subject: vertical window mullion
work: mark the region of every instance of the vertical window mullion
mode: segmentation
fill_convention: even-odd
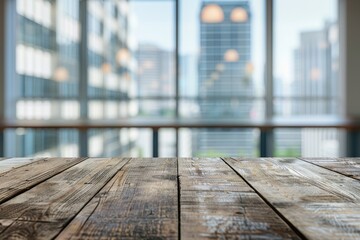
[[[16,31],[13,30],[18,28],[16,28],[16,1],[12,0],[4,0],[0,2],[0,17],[2,18],[0,21],[0,122],[4,123],[4,128],[0,128],[0,156],[4,156],[6,151],[5,136],[4,132],[6,126],[5,122],[6,116],[13,120],[16,115],[16,108],[10,107],[6,107],[6,102],[9,102],[9,94],[15,94],[10,91],[10,84],[14,84],[14,81],[9,81],[15,79],[16,75],[16,70],[15,68],[16,64],[15,60],[16,52]]]
[[[5,108],[4,110],[5,104],[4,105],[5,99],[5,94],[4,96],[5,91],[4,89],[5,85],[4,80],[6,75],[5,72],[6,57],[5,50],[5,46],[6,42],[5,38],[6,34],[6,2],[8,1],[0,1],[0,17],[2,18],[0,21],[0,80],[0,123],[1,121],[2,123],[5,118]],[[1,127],[0,130],[0,157],[4,156],[4,131]]]
[[[79,81],[79,90],[80,112],[80,116],[82,120],[86,120],[88,113],[88,97],[87,90],[88,78],[87,80],[88,74],[88,58],[87,54],[88,48],[87,35],[88,27],[88,21],[87,0],[80,0],[79,15],[80,22],[81,28],[79,54]]]
[[[180,101],[179,92],[179,85],[180,87],[179,78],[179,57],[180,59],[179,50],[179,28],[180,30],[179,21],[179,15],[180,11],[179,6],[179,1],[181,0],[175,0],[175,56],[175,90],[175,96],[176,108],[175,110],[176,114],[176,118],[178,119],[180,115],[179,110],[179,99]],[[176,129],[175,150],[175,155],[178,156],[179,154],[179,138],[178,129]]]
[[[80,118],[82,121],[87,120],[88,116],[88,92],[87,94],[88,86],[88,45],[87,37],[88,35],[88,0],[79,0],[79,15],[81,30],[80,38],[79,57],[79,90],[80,112]],[[88,156],[88,138],[87,129],[80,129],[79,132],[79,156]]]
[[[274,114],[273,109],[274,101],[273,91],[274,87],[273,78],[273,46],[274,48],[273,39],[273,18],[274,0],[266,0],[266,12],[265,16],[266,20],[266,56],[265,82],[266,90],[266,95],[265,99],[266,103],[266,119],[270,121]]]
[[[265,80],[265,84],[266,88],[265,95],[265,107],[266,105],[265,112],[266,120],[268,121],[272,119],[274,114],[274,103],[273,88],[274,90],[273,81],[273,45],[274,47],[273,40],[273,18],[274,0],[266,0],[266,6],[265,15],[266,23],[265,28],[266,26],[266,48],[265,53],[266,57]],[[261,129],[260,138],[261,138],[260,143],[260,155],[263,157],[268,157],[273,156],[274,146],[272,143],[274,142],[274,138],[273,129],[264,130],[266,129]]]

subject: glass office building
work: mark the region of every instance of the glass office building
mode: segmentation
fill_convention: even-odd
[[[248,1],[233,1],[203,1],[200,14],[200,36],[199,79],[198,89],[200,98],[204,98],[208,101],[200,101],[199,106],[201,118],[206,119],[216,118],[244,120],[251,120],[255,103],[251,101],[247,101],[246,98],[253,95],[255,91],[252,75],[253,68],[251,50],[251,29],[252,25],[251,16],[251,10]],[[209,150],[213,154],[238,156],[236,155],[255,155],[254,149],[256,149],[255,141],[248,141],[254,138],[255,131],[251,130],[241,130],[233,132],[231,129],[227,131],[207,130],[200,130],[194,135],[196,144],[193,145],[193,153],[196,155],[207,155]],[[227,139],[228,141],[223,141],[220,139]],[[241,145],[241,149],[236,147]]]
[[[128,1],[87,1],[86,7],[87,25],[87,38],[82,39],[86,41],[87,50],[84,62],[78,61],[83,57],[80,52],[81,30],[80,1],[76,0],[17,0],[16,5],[16,20],[17,24],[16,41],[16,76],[14,81],[9,83],[12,91],[8,96],[7,101],[13,104],[14,108],[8,108],[7,117],[11,119],[26,120],[69,120],[90,119],[94,120],[105,119],[117,119],[137,115],[137,103],[129,100],[136,95],[137,64],[135,59],[136,41],[129,45],[131,22],[129,18]],[[6,149],[7,155],[16,156],[73,156],[79,153],[78,144],[79,132],[72,130],[39,130],[17,129],[7,131],[8,144]],[[139,155],[139,144],[135,143],[141,131],[134,129],[125,129],[119,130],[110,129],[106,130],[92,130],[88,132],[89,142],[89,156]],[[81,115],[80,106],[82,101],[86,103],[88,109],[85,117]],[[81,64],[86,63],[85,75],[81,70]],[[85,98],[80,92],[86,92]]]
[[[78,95],[79,85],[79,44],[80,40],[79,5],[79,1],[53,1],[41,0],[37,1],[19,0],[16,4],[16,44],[15,48],[16,60],[16,71],[13,81],[7,81],[10,91],[7,95],[7,102],[12,106],[7,108],[7,118],[22,120],[40,120],[47,121],[53,119],[78,119],[80,115]],[[77,132],[65,130],[41,130],[17,129],[7,131],[6,135],[8,143],[6,147],[7,154],[12,156],[51,155],[73,155],[78,153],[77,138]]]

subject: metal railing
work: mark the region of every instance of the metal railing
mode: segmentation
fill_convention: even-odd
[[[166,119],[162,120],[138,119],[91,121],[67,121],[63,122],[59,121],[12,121],[0,123],[0,156],[4,156],[4,131],[7,129],[15,129],[19,128],[30,129],[73,129],[79,131],[79,156],[88,156],[88,130],[93,129],[114,129],[131,128],[142,129],[144,128],[152,130],[152,147],[153,157],[159,157],[159,129],[174,129],[176,132],[176,155],[179,156],[179,129],[185,128],[188,129],[256,129],[260,132],[259,147],[260,157],[272,157],[274,154],[274,131],[278,129],[337,129],[346,131],[345,145],[346,147],[344,154],[348,157],[356,157],[360,156],[360,121],[335,118],[319,118],[311,120],[299,119],[294,120],[248,121],[225,120],[183,119]]]

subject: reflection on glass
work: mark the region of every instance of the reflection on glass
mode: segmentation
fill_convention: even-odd
[[[224,19],[224,14],[223,10],[219,5],[215,4],[206,4],[208,5],[204,7],[201,12],[201,21],[204,23],[221,23]]]
[[[231,13],[230,17],[233,22],[246,22],[248,19],[248,13],[245,9],[241,7],[236,7],[238,8],[234,8],[231,12]]]

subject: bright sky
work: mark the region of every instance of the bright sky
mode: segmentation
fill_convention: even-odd
[[[130,2],[130,8],[131,6],[130,14],[134,14],[134,18],[136,21],[136,25],[133,30],[137,38],[138,42],[149,43],[153,43],[158,46],[164,49],[169,50],[174,50],[175,44],[175,4],[171,1],[137,1]]]

